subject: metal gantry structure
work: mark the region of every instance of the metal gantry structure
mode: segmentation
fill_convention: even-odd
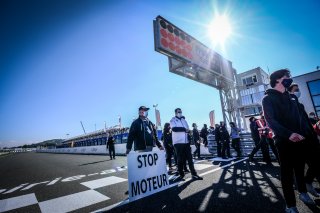
[[[236,122],[241,129],[241,120],[239,106],[240,106],[239,95],[237,88],[237,75],[236,71],[232,66],[232,62],[226,59],[216,52],[207,47],[199,41],[188,34],[162,17],[161,16],[157,16],[153,23],[154,23],[154,34],[155,50],[160,53],[168,56],[169,66],[169,71],[179,75],[207,85],[215,88],[219,90],[223,119],[225,123],[230,122]]]
[[[233,73],[235,81],[234,82],[228,81],[224,78],[211,72],[191,63],[187,63],[183,61],[179,61],[179,60],[172,57],[168,57],[169,61],[169,68],[170,72],[174,73],[198,82],[203,83],[211,87],[216,88],[219,92],[221,106],[223,118],[224,123],[232,122],[236,122],[241,129],[242,125],[239,107],[240,106],[239,93],[237,89],[237,80],[236,76],[237,74],[235,69],[233,69]]]

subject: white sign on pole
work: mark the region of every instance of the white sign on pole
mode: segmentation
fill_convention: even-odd
[[[127,157],[128,165],[128,173],[129,195],[129,202],[142,198],[169,188],[169,182],[164,151],[152,151],[150,152],[130,152]]]

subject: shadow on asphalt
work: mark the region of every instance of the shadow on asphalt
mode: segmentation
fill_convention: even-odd
[[[282,194],[281,185],[279,181],[279,165],[277,164],[267,166],[262,163],[247,163],[233,165],[223,170],[218,180],[213,181],[211,186],[209,178],[213,176],[207,175],[203,181],[205,185],[210,185],[204,189],[200,181],[189,181],[179,186],[173,187],[167,190],[137,201],[110,210],[110,212],[183,212],[191,212],[240,213],[271,213],[283,213],[285,208],[285,203]],[[308,212],[319,212],[319,208],[315,206],[308,206],[303,209],[310,207]],[[221,166],[229,162],[221,162]]]

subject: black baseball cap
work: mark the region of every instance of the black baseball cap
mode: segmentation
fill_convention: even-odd
[[[140,110],[147,111],[151,108],[148,108],[144,106],[140,106],[139,108],[139,112]]]

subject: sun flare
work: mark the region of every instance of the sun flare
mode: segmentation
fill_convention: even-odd
[[[232,32],[231,25],[227,16],[223,15],[221,15],[216,17],[215,17],[211,24],[208,27],[208,35],[211,39],[213,43],[215,43],[223,45]]]

